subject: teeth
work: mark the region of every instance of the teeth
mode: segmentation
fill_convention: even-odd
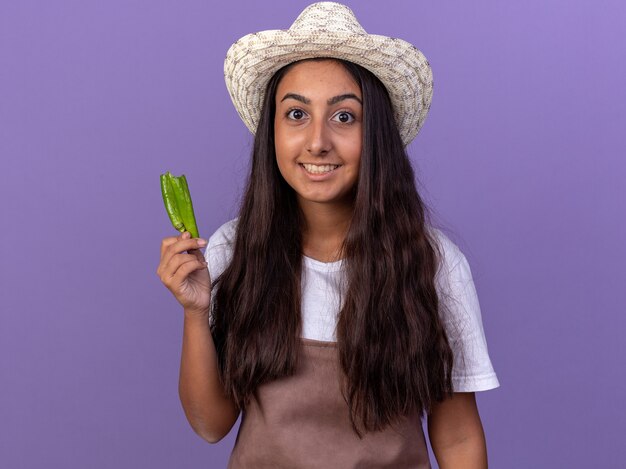
[[[332,171],[333,170],[340,166],[341,165],[320,165],[306,164],[302,164],[302,165],[306,170],[308,172],[315,174],[320,174]]]

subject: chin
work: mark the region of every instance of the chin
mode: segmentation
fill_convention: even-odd
[[[305,202],[321,204],[344,205],[350,203],[354,200],[346,195],[318,195],[317,196],[311,195],[306,195],[300,194],[299,198],[301,202]]]

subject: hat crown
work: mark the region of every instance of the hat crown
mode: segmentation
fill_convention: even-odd
[[[333,32],[353,34],[367,34],[357,20],[354,14],[350,8],[344,5],[333,2],[319,2],[306,7],[296,19],[289,29],[289,31],[318,31]]]

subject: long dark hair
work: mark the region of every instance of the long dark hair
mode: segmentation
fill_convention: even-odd
[[[452,394],[451,374],[453,355],[440,315],[440,303],[435,286],[435,277],[441,253],[432,235],[426,228],[428,212],[416,189],[413,169],[400,137],[386,88],[371,72],[350,62],[340,61],[360,86],[363,99],[363,142],[358,182],[355,188],[352,220],[342,247],[348,284],[337,324],[338,357],[344,373],[343,393],[350,410],[350,419],[355,432],[380,430],[410,412],[429,412],[433,403]],[[211,329],[218,356],[221,378],[227,394],[243,408],[258,386],[269,381],[294,374],[297,364],[301,327],[300,306],[301,302],[302,234],[303,220],[293,189],[285,182],[277,167],[274,143],[275,94],[278,83],[292,64],[278,71],[269,82],[255,139],[250,172],[240,210],[232,260],[221,276],[213,281],[215,292]]]

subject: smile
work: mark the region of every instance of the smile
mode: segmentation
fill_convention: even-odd
[[[336,170],[340,165],[332,165],[328,164],[326,165],[304,164],[300,164],[308,173],[315,174],[322,174],[330,172]]]

